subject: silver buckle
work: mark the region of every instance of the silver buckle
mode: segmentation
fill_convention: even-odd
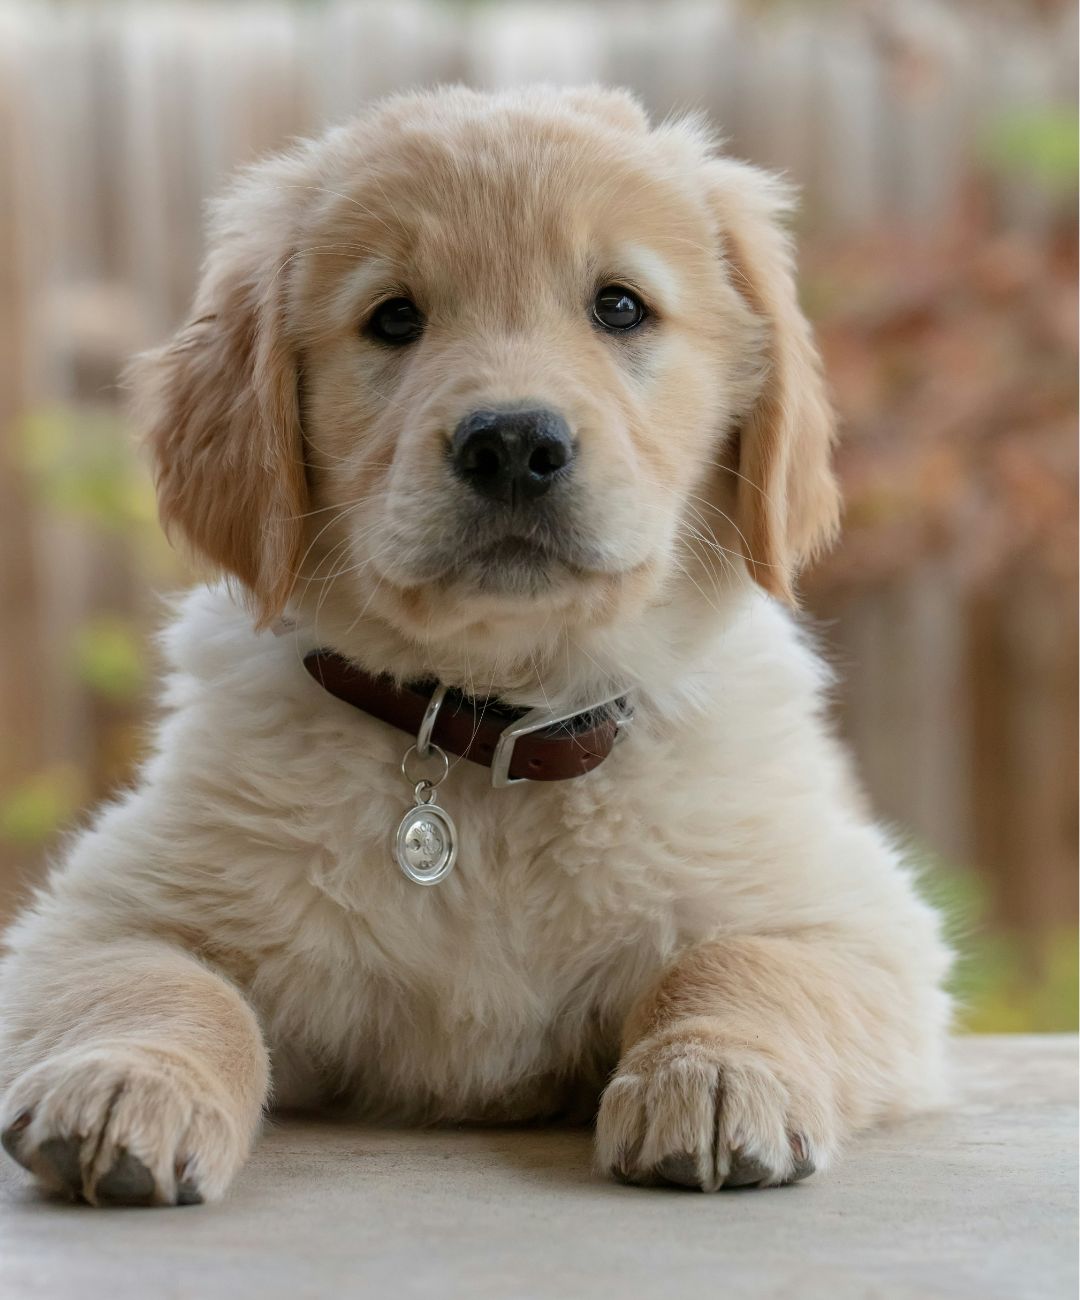
[[[626,697],[627,691],[620,691],[585,708],[577,708],[564,711],[554,711],[541,707],[535,708],[503,729],[498,739],[491,763],[491,781],[493,787],[500,788],[528,781],[528,777],[511,778],[509,774],[514,748],[518,739],[524,735],[536,732],[569,720],[583,713],[595,711]],[[617,731],[616,742],[621,738],[624,729],[633,719],[633,710],[628,706],[615,715]]]

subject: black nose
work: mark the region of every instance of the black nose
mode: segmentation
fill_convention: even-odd
[[[481,495],[509,505],[538,498],[568,474],[574,454],[574,446],[566,421],[553,410],[475,411],[460,423],[451,440],[451,457],[455,474]]]

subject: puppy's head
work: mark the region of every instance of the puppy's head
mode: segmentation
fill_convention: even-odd
[[[496,97],[455,90],[394,99],[341,130],[249,171],[216,209],[210,253],[191,322],[166,347],[139,360],[135,376],[155,461],[162,515],[199,553],[243,584],[264,622],[292,602],[331,601],[341,617],[372,615],[417,641],[462,633],[472,626],[528,637],[548,625],[608,625],[660,599],[702,565],[741,563],[771,592],[790,599],[795,571],[834,530],[838,505],[829,467],[831,423],[810,331],[797,305],[781,185],[751,167],[715,158],[705,131],[686,122],[651,128],[634,102],[620,93],[536,91]]]

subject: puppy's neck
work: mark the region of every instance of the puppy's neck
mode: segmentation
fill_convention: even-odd
[[[538,619],[533,627],[523,621],[497,635],[489,625],[466,627],[450,635],[420,639],[404,632],[379,615],[335,608],[333,602],[299,603],[290,610],[290,619],[306,646],[337,651],[371,673],[386,674],[401,683],[432,679],[476,698],[497,698],[514,707],[582,708],[614,691],[632,691],[663,706],[665,700],[677,709],[684,694],[694,692],[693,677],[708,663],[718,638],[757,593],[750,581],[737,574],[705,593],[698,585],[678,584],[631,619],[608,625],[581,627],[566,619]]]

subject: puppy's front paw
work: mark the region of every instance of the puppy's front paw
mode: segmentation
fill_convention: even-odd
[[[48,1059],[21,1076],[9,1090],[0,1113],[0,1139],[8,1153],[50,1190],[97,1205],[192,1205],[220,1197],[250,1146],[250,1127],[233,1114],[224,1092],[188,1059],[170,1051],[125,1043],[70,1052]]]
[[[638,1044],[627,1053],[602,1098],[597,1124],[597,1156],[600,1167],[620,1180],[642,1185],[673,1184],[709,1191],[724,1187],[771,1186],[803,1180],[827,1162],[830,1148],[824,1109],[809,1093],[797,1096],[782,1084],[766,1057],[749,1046],[725,1042],[721,1036],[699,1031],[671,1031]]]

